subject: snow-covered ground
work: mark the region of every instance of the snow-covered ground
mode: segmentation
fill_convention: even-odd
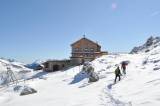
[[[3,59],[0,59],[0,72],[5,71],[7,71],[7,68],[5,67],[9,67],[13,70],[18,72],[23,70],[27,70],[29,69],[24,66],[25,64],[18,62],[15,61],[11,62],[7,60]]]
[[[8,73],[9,69],[10,70],[15,74],[13,75],[17,77],[15,78],[13,78],[13,80],[20,79],[30,78],[28,77],[33,75],[32,74],[31,72],[33,72],[32,70],[25,67],[25,64],[19,62],[13,61],[9,61],[5,59],[0,59],[0,88],[1,86],[2,85],[8,83],[11,79],[11,74],[9,74]],[[10,77],[8,76],[9,75],[10,75]]]
[[[147,52],[143,52],[136,54],[118,54],[103,56],[93,61],[92,64],[100,77],[99,81],[92,83],[88,83],[88,79],[84,74],[80,73],[82,66],[74,67],[65,71],[61,71],[53,73],[48,73],[40,72],[33,76],[34,79],[25,82],[21,82],[17,85],[26,86],[29,86],[37,90],[37,93],[24,96],[19,96],[20,91],[14,91],[14,88],[16,85],[11,85],[7,87],[0,88],[0,106],[160,106],[160,46],[156,46],[151,50]],[[127,74],[124,76],[122,76],[122,80],[114,84],[114,70],[116,69],[116,65],[121,63],[123,61],[128,61],[130,62],[127,67]]]

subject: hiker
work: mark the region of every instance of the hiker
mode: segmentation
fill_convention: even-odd
[[[119,66],[118,66],[115,71],[115,78],[114,82],[116,83],[117,77],[119,77],[119,82],[121,79],[121,72]]]
[[[121,68],[123,72],[124,75],[126,75],[126,67],[127,63],[126,62],[122,62],[121,64]]]

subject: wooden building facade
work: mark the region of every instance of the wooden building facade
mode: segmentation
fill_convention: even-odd
[[[87,61],[91,61],[98,57],[102,56],[103,55],[107,55],[108,53],[109,52],[101,51],[101,46],[99,44],[88,39],[84,37],[72,44],[71,45],[71,50],[72,48],[70,60],[49,60],[44,63],[43,62],[44,68],[44,70],[47,71],[51,72],[60,70],[64,70],[69,67],[72,66],[78,65],[82,64]]]
[[[90,40],[86,38],[85,39],[85,35],[84,37],[72,44],[71,45],[72,51],[71,55],[73,55],[69,58],[71,58],[71,64],[76,65],[82,64],[87,61],[91,61],[100,56],[108,54],[107,52],[101,51],[101,46],[97,43]]]

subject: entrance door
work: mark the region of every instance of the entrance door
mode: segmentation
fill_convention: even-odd
[[[53,71],[58,71],[59,69],[59,65],[54,65],[53,67]]]

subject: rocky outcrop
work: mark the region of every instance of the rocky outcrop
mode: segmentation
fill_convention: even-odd
[[[30,87],[26,86],[25,85],[20,94],[20,96],[22,96],[27,95],[35,93],[36,93],[38,92],[34,89]]]
[[[146,44],[141,45],[143,46],[134,47],[131,51],[130,53],[132,54],[142,52],[148,52],[160,45],[160,37],[156,37],[150,36],[152,37],[149,37],[145,43]]]
[[[91,64],[87,63],[88,64],[84,64],[83,69],[88,75],[89,79],[89,82],[95,82],[99,80],[99,77],[97,73],[95,71],[94,73],[94,68]]]

